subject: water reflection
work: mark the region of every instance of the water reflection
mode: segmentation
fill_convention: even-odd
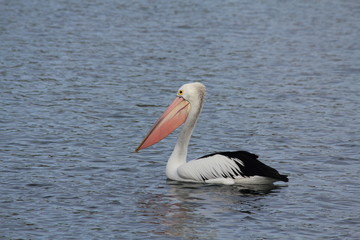
[[[273,185],[267,186],[262,185],[244,186],[233,186],[209,185],[190,183],[181,183],[168,180],[165,186],[168,190],[168,194],[160,194],[150,193],[139,203],[142,210],[142,215],[147,223],[156,224],[155,229],[151,230],[153,234],[165,236],[179,237],[187,239],[201,238],[208,239],[215,239],[219,238],[218,228],[214,227],[223,224],[226,228],[233,229],[238,229],[240,223],[236,222],[232,222],[229,216],[236,215],[237,219],[241,218],[249,220],[255,218],[254,214],[263,208],[267,203],[263,200],[269,194],[279,187]]]

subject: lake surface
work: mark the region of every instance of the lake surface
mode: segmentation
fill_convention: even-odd
[[[140,1],[0,1],[0,234],[0,239],[360,239],[360,110],[360,2],[356,0],[342,1]],[[179,130],[158,144],[139,153],[133,152],[154,122],[169,104],[182,84],[199,80],[207,86],[206,102],[190,145],[189,154],[190,159],[217,151],[246,150],[260,155],[260,160],[289,176],[289,183],[277,183],[274,188],[189,184],[168,181],[165,176],[165,164],[174,146]]]

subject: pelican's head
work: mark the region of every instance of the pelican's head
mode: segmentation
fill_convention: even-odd
[[[205,93],[205,87],[202,83],[196,82],[194,83],[184,84],[178,91],[175,99],[166,110],[160,117],[143,140],[139,146],[135,151],[137,152],[142,149],[146,148],[158,142],[167,136],[177,128],[185,122],[188,117],[191,110],[193,110],[199,113],[201,109],[203,100]]]
[[[179,89],[176,96],[181,97],[187,101],[191,104],[197,104],[202,102],[205,94],[205,87],[202,83],[198,82],[194,82],[196,83],[191,83],[185,84],[179,88]]]

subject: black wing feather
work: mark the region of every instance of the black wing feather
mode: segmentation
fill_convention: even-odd
[[[241,175],[245,177],[256,176],[254,175],[272,178],[276,179],[281,181],[288,182],[287,175],[281,175],[277,170],[266,165],[258,160],[258,156],[249,152],[245,151],[235,151],[233,152],[218,152],[214,153],[198,158],[199,159],[210,157],[219,154],[227,157],[231,159],[239,159],[244,165],[239,162],[235,161],[240,169],[241,173],[233,172],[237,175]]]

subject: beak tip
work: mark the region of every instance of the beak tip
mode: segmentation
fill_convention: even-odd
[[[135,150],[134,152],[137,153],[141,150],[141,146],[138,146]]]

